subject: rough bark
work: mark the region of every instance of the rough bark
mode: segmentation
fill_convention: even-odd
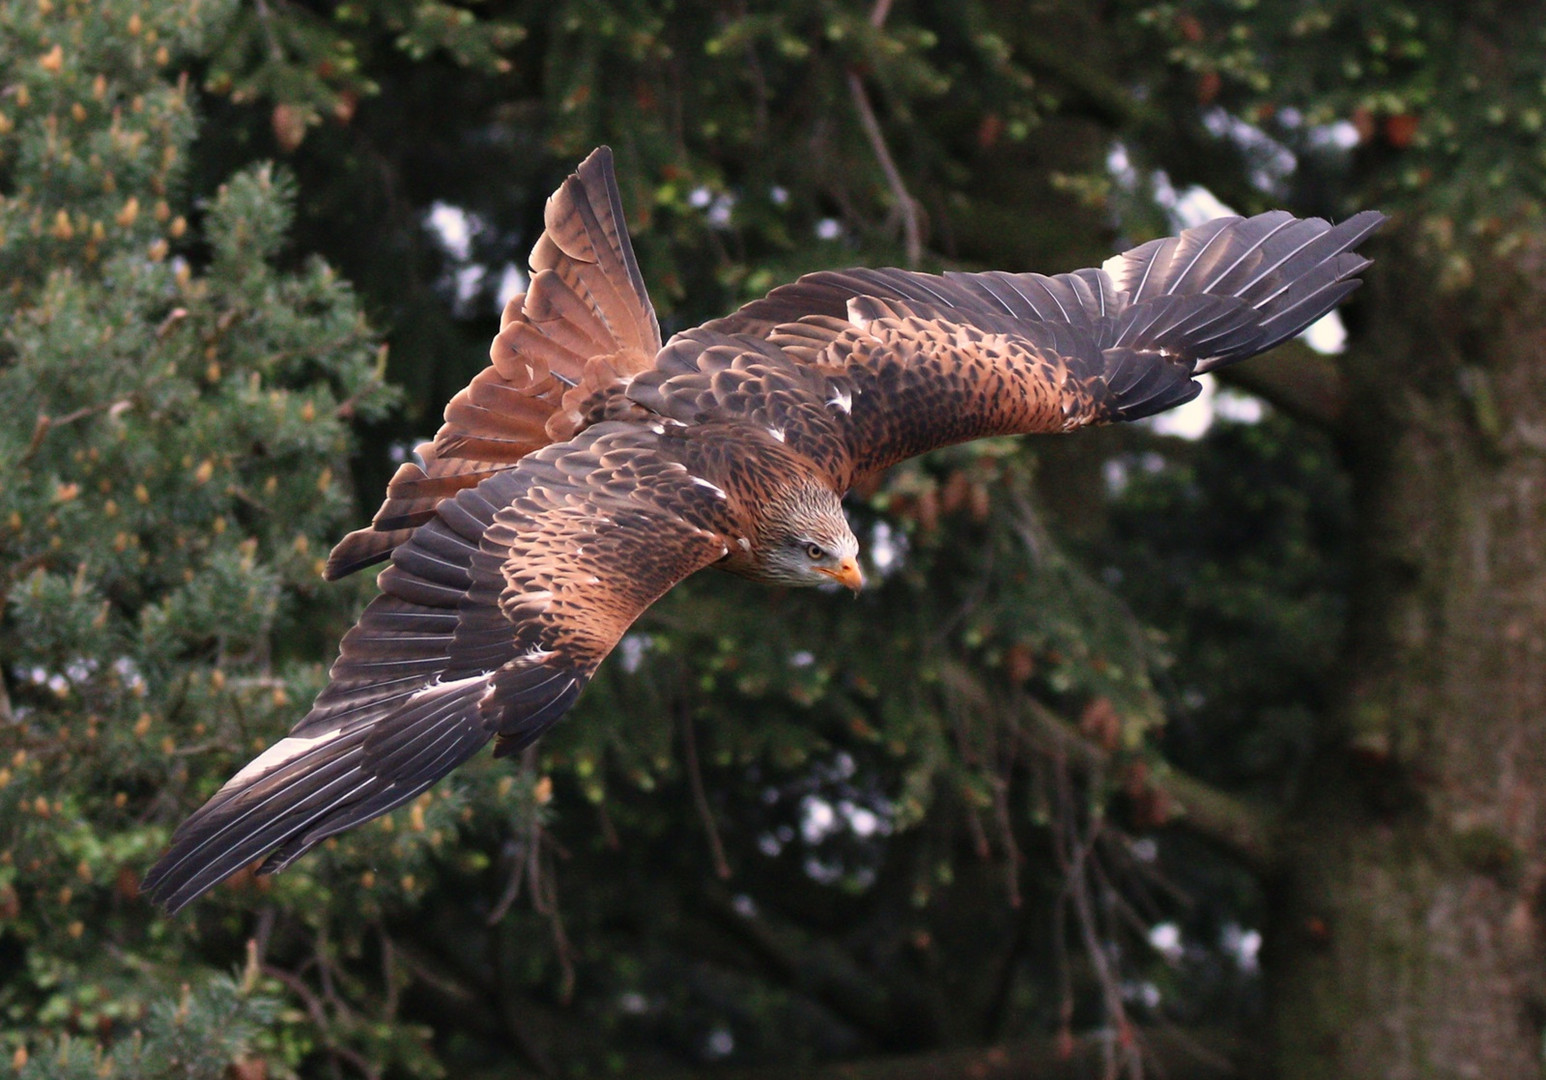
[[[1343,700],[1296,831],[1288,840],[1264,967],[1270,976],[1280,1075],[1286,1080],[1315,1078],[1540,1077],[1544,1010],[1541,885],[1546,868],[1546,418],[1546,274],[1538,262],[1525,274],[1534,284],[1491,282],[1435,305],[1431,288],[1405,284],[1418,260],[1386,250],[1370,290],[1365,352],[1351,361],[1346,444],[1358,494],[1361,546]]]

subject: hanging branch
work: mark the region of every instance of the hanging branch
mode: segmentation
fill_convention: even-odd
[[[1119,980],[1108,956],[1098,914],[1090,897],[1089,880],[1101,831],[1100,820],[1091,821],[1087,831],[1081,828],[1081,818],[1069,779],[1065,760],[1059,760],[1056,774],[1059,813],[1052,831],[1055,855],[1065,882],[1065,895],[1073,907],[1074,920],[1100,992],[1107,1018],[1115,1034],[1105,1043],[1104,1075],[1110,1080],[1123,1073],[1131,1080],[1143,1080],[1143,1067],[1134,1029],[1126,1014]]]
[[[507,840],[504,846],[504,854],[510,858],[510,872],[500,898],[485,920],[485,925],[492,926],[502,921],[519,895],[524,882],[529,877],[533,884],[533,889],[540,887],[540,861],[538,857],[543,834],[541,819],[534,809],[520,834]],[[537,763],[536,748],[534,744],[522,751],[521,776],[532,776],[535,772]]]
[[[911,196],[892,156],[866,90],[857,72],[851,68],[847,74],[849,89],[862,126],[893,195],[902,224],[907,266],[915,269],[922,260],[922,234],[918,204]],[[870,24],[879,31],[889,14],[892,0],[877,0],[870,14]]]
[[[559,1001],[566,1006],[571,1002],[576,982],[574,951],[563,922],[558,893],[557,873],[550,869],[547,873],[532,876],[532,898],[534,911],[548,919],[553,945],[561,970]],[[555,857],[567,855],[549,836],[547,845],[554,853]],[[534,851],[540,859],[540,849],[534,844]]]
[[[1336,432],[1346,410],[1347,386],[1340,367],[1334,358],[1322,355],[1298,341],[1288,343],[1248,365],[1231,368],[1220,381],[1257,395],[1295,419],[1326,431]]]
[[[506,842],[506,852],[510,857],[510,869],[505,886],[498,901],[485,919],[485,925],[493,926],[502,921],[519,895],[530,861],[527,856],[529,852],[535,849],[534,837],[524,841]]]
[[[851,95],[863,127],[896,201],[902,224],[907,266],[915,269],[921,261],[922,241],[917,203],[912,198],[892,157],[862,82],[857,73],[850,70],[847,76]]]
[[[1182,827],[1222,845],[1263,873],[1271,871],[1277,857],[1276,824],[1271,815],[1179,770],[1172,768],[1151,773],[1147,780],[1149,787],[1165,795],[1172,810],[1167,824]],[[1082,771],[1103,768],[1111,755],[1084,737],[1074,726],[1034,699],[1019,695],[1020,715],[1031,721],[1027,726],[1016,725],[1022,737],[1040,750],[1053,749]]]
[[[707,835],[717,876],[722,880],[727,880],[732,874],[704,788],[696,745],[694,725],[690,716],[683,712],[680,716],[688,778],[695,808]]]
[[[363,1054],[337,1041],[332,1034],[334,1026],[322,997],[315,992],[297,975],[274,965],[260,964],[261,973],[280,982],[300,1001],[316,1029],[321,1034],[323,1050],[333,1062],[335,1070],[339,1061],[347,1064],[368,1080],[381,1080],[382,1075]]]
[[[1162,797],[1168,810],[1164,824],[1187,829],[1224,847],[1247,862],[1258,874],[1272,871],[1277,857],[1277,821],[1270,813],[1175,768],[1151,770],[1145,781],[1147,788]],[[1082,773],[1100,772],[1109,766],[1112,754],[1083,735],[1077,727],[1026,693],[1015,691],[1007,700],[1001,716],[1016,738],[1035,754],[1065,759],[1069,766]],[[945,660],[940,663],[941,678],[952,693],[963,695],[983,709],[993,699],[974,672],[960,664]]]

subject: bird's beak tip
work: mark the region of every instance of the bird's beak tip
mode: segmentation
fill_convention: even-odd
[[[857,593],[865,586],[865,578],[855,558],[844,558],[836,569],[817,567],[818,572]]]
[[[834,576],[836,580],[856,593],[860,591],[865,585],[865,579],[856,559],[848,558],[842,561],[838,571]]]

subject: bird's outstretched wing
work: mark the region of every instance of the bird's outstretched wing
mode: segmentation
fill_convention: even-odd
[[[726,317],[671,339],[650,371],[635,378],[627,394],[646,407],[684,423],[736,416],[760,424],[829,473],[841,490],[863,475],[938,446],[993,435],[1065,431],[1091,424],[1140,418],[1185,402],[1200,390],[1193,376],[1258,354],[1308,326],[1356,288],[1367,260],[1351,250],[1384,220],[1377,212],[1363,212],[1337,225],[1276,212],[1245,219],[1222,218],[1116,256],[1101,267],[1053,277],[995,272],[930,275],[897,270],[850,270],[811,274]]]
[[[551,445],[441,502],[430,520],[397,548],[379,580],[382,591],[343,640],[328,686],[291,733],[236,774],[175,832],[169,850],[146,876],[143,889],[173,912],[265,853],[264,873],[280,869],[321,840],[392,809],[417,795],[497,736],[496,753],[509,753],[531,742],[569,709],[599,664],[638,615],[679,580],[724,556],[723,497],[714,488],[692,482],[683,466],[659,452],[658,436],[640,425],[602,422],[568,443]]]
[[[512,465],[533,450],[569,438],[599,416],[592,407],[610,386],[651,364],[661,345],[658,325],[624,225],[622,207],[608,147],[594,151],[547,201],[544,231],[531,252],[529,290],[509,300],[490,350],[490,364],[446,405],[443,425],[434,439],[415,448],[416,461],[403,464],[389,483],[387,497],[369,527],[355,531],[334,547],[324,574],[332,580],[382,560],[418,526],[428,520],[441,500]]]

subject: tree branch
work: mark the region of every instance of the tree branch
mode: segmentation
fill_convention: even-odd
[[[1328,431],[1333,431],[1340,422],[1345,408],[1346,392],[1345,380],[1337,363],[1331,358],[1316,352],[1301,342],[1292,342],[1281,345],[1270,353],[1219,373],[1221,381],[1258,395],[1289,416]]]
[[[711,807],[706,796],[697,753],[694,722],[686,710],[682,710],[680,718],[687,775],[695,809],[704,827],[717,876],[722,880],[728,880],[732,875]]]
[[[1277,825],[1272,815],[1181,771],[1170,769],[1152,774],[1145,783],[1169,799],[1173,825],[1187,828],[1203,837],[1224,846],[1247,861],[1258,872],[1271,870],[1277,858]],[[1026,699],[1024,713],[1034,725],[1026,737],[1039,740],[1065,755],[1071,765],[1090,771],[1108,766],[1110,754],[1082,736],[1076,727],[1034,700]]]
[[[850,92],[863,127],[896,201],[902,224],[907,266],[915,269],[921,261],[922,249],[922,237],[917,204],[910,194],[892,157],[862,81],[856,72],[850,70],[847,75]]]
[[[17,462],[24,463],[32,459],[38,451],[45,437],[51,430],[95,415],[104,411],[116,417],[132,405],[130,399],[121,399],[92,406],[80,408],[62,416],[54,417],[41,413],[37,415],[32,435],[27,448]]]
[[[859,118],[893,194],[902,223],[907,264],[909,268],[916,268],[920,264],[922,253],[922,232],[919,220],[919,207],[908,191],[900,171],[891,155],[882,130],[859,75],[851,68],[847,74],[849,87]],[[877,31],[881,28],[889,14],[892,0],[876,0],[870,15],[870,23]]]

